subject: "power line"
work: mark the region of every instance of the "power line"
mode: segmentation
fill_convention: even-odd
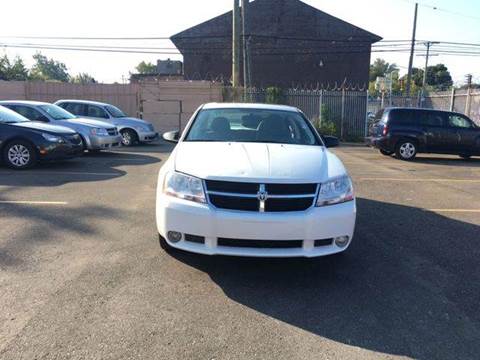
[[[216,51],[212,51],[208,49],[201,51],[184,51],[181,53],[178,51],[148,51],[132,49],[133,50],[110,48],[69,47],[61,46],[49,46],[27,45],[10,44],[0,43],[0,47],[9,48],[41,49],[52,50],[73,51],[94,52],[117,53],[145,54],[166,55],[199,55],[222,54],[229,54],[231,51],[227,49]],[[345,54],[380,53],[408,53],[410,49],[400,49],[396,48],[392,49],[355,50],[325,51],[308,51],[282,52],[275,48],[267,49],[257,49],[253,48],[249,51],[256,56],[284,56],[295,55],[299,56],[304,55],[329,55],[336,54],[340,55]],[[480,55],[480,51],[443,49],[433,50],[432,54],[445,55],[455,55],[459,56],[463,55],[476,56]]]
[[[416,0],[402,0],[403,2],[414,3],[418,3],[420,7],[428,8],[432,10],[438,11],[446,13],[457,16],[474,19],[475,20],[480,20],[480,17],[475,16],[461,13],[447,9],[441,8],[436,6],[423,3],[419,2]]]

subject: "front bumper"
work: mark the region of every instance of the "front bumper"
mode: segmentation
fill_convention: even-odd
[[[159,139],[159,134],[156,132],[138,132],[138,138],[140,142],[151,142],[155,141]]]
[[[76,145],[74,144],[57,144],[47,143],[37,147],[38,152],[40,161],[47,161],[62,160],[69,159],[82,156],[84,151],[83,144]]]
[[[183,234],[182,240],[177,243],[168,242],[172,247],[191,252],[209,255],[224,255],[258,257],[318,257],[338,253],[346,250],[350,244],[354,232],[356,216],[356,205],[354,201],[332,206],[317,208],[312,208],[306,211],[283,213],[263,213],[221,210],[209,205],[190,202],[160,194],[157,198],[157,210],[156,214],[157,226],[159,234],[166,239],[168,231],[175,231]],[[277,248],[240,247],[219,246],[218,238],[253,240],[288,241],[301,240],[301,247]],[[315,241],[335,238],[347,235],[350,239],[348,246],[341,248],[332,243],[325,246],[315,246]],[[185,234],[204,237],[205,243],[196,243],[185,240]]]
[[[105,150],[109,149],[113,147],[118,147],[121,145],[122,139],[121,135],[118,135],[114,136],[90,136],[90,141],[88,145],[87,143],[87,149],[90,150]]]

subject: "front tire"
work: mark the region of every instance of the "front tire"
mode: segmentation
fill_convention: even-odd
[[[138,141],[138,137],[136,132],[130,129],[126,129],[121,131],[122,141],[122,145],[128,147],[132,146]]]
[[[405,161],[409,161],[413,160],[416,156],[418,150],[417,149],[417,145],[415,141],[408,139],[402,139],[404,140],[400,140],[397,146],[396,151],[396,156],[397,158]]]
[[[3,154],[3,159],[7,166],[13,169],[20,170],[27,169],[33,167],[37,162],[37,156],[36,152],[34,148],[29,142],[21,140],[17,140],[11,142],[5,146]]]

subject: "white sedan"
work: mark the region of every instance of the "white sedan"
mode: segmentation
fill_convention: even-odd
[[[356,206],[352,182],[343,164],[327,147],[339,145],[336,138],[320,136],[299,109],[283,106],[248,104],[206,104],[196,111],[181,137],[178,132],[165,133],[165,140],[179,143],[159,173],[157,194],[156,217],[161,247],[167,250],[174,248],[201,254],[264,257],[314,257],[341,253],[349,247],[353,237],[356,218]]]

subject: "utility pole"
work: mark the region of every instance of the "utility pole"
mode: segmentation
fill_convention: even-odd
[[[425,91],[427,83],[427,76],[428,68],[430,53],[430,49],[432,45],[438,44],[438,42],[431,42],[429,41],[424,44],[427,48],[426,55],[425,66],[424,70],[422,86],[421,95],[421,100],[422,104],[424,100]]]
[[[464,77],[466,78],[466,83],[468,88],[471,88],[472,84],[473,76],[472,74],[468,74]]]
[[[406,88],[406,93],[409,98],[410,95],[411,83],[412,77],[413,61],[415,49],[416,33],[417,23],[418,7],[418,3],[415,3],[415,9],[414,18],[413,31],[411,47],[409,63]]]
[[[425,64],[424,72],[423,76],[422,89],[422,97],[425,89],[427,77],[428,64],[429,62],[430,48],[432,44],[431,42],[426,42],[425,45],[427,48]]]
[[[242,0],[241,10],[242,18],[242,41],[243,63],[243,83],[245,94],[247,93],[247,88],[249,87],[248,78],[248,66],[247,55],[248,57],[247,50],[247,41],[246,26],[247,12],[248,0]]]
[[[239,0],[234,0],[233,11],[233,27],[232,32],[233,36],[232,41],[232,84],[234,88],[238,87],[240,84],[240,23],[240,17]]]

